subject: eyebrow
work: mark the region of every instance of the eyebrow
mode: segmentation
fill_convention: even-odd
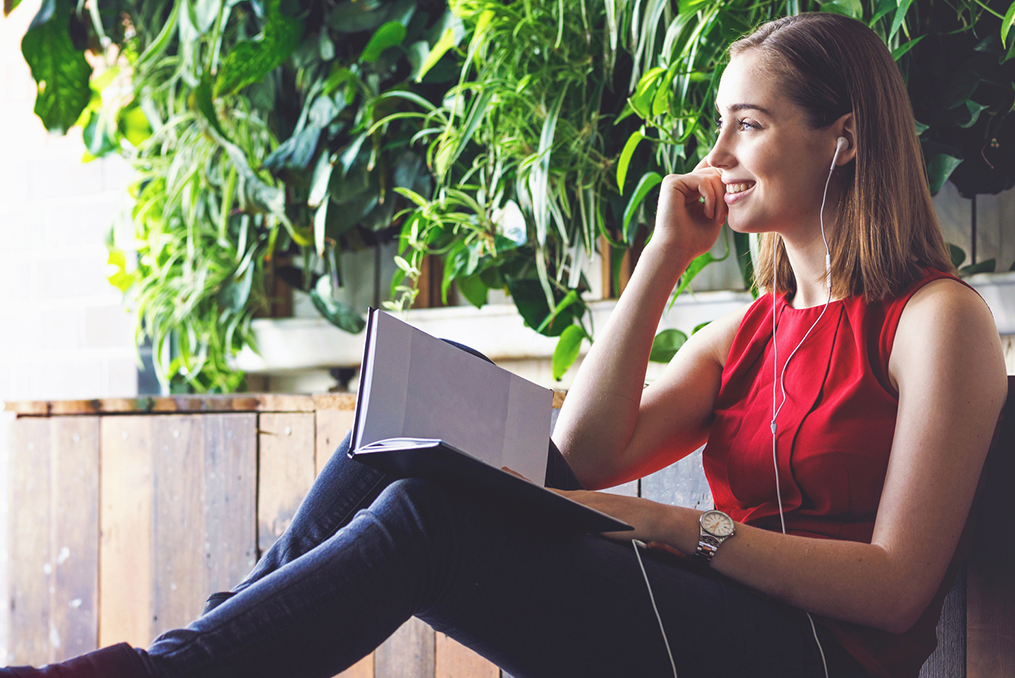
[[[745,110],[754,110],[766,115],[771,116],[771,112],[767,109],[757,104],[749,103],[737,103],[739,104],[734,104],[728,107],[731,112],[737,112]],[[721,112],[717,103],[716,108]]]

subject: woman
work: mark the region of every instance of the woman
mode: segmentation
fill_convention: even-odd
[[[417,480],[392,480],[347,460],[341,446],[301,507],[289,530],[234,592],[214,595],[204,615],[187,628],[165,633],[145,651],[118,645],[48,669],[0,669],[12,676],[329,676],[358,660],[413,614],[472,647],[518,676],[915,676],[933,646],[934,624],[1006,387],[999,341],[989,311],[974,291],[954,279],[933,214],[906,92],[888,51],[866,26],[840,16],[822,13],[778,20],[732,46],[717,98],[720,132],[716,145],[695,171],[663,182],[653,237],[610,321],[583,364],[558,420],[554,438],[581,484],[594,490],[637,478],[675,461],[706,442],[705,465],[720,514],[700,511],[583,490],[560,491],[632,524],[635,532],[604,537],[533,531],[498,509]],[[763,233],[758,279],[761,288],[775,292],[695,333],[653,385],[642,389],[652,338],[669,293],[691,260],[711,247],[725,221],[738,232]],[[556,487],[579,487],[551,450]],[[649,596],[631,537],[652,544],[643,561],[654,601]]]

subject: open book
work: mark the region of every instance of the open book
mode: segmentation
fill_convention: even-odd
[[[383,312],[370,309],[350,451],[351,458],[398,477],[424,477],[483,497],[485,501],[501,502],[514,513],[542,523],[576,531],[593,532],[631,529],[625,523],[545,489],[553,393],[458,347],[435,338]],[[506,466],[529,480],[503,470]]]

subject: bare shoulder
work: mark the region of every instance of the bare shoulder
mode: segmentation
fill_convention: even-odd
[[[688,342],[689,344],[693,341],[697,350],[714,360],[720,368],[724,367],[735,336],[747,312],[753,304],[747,304],[716,319],[693,335]]]
[[[935,374],[960,373],[965,377],[962,381],[986,380],[982,384],[984,388],[1003,392],[1006,388],[1005,371],[1000,340],[991,312],[980,296],[972,289],[954,279],[946,278],[929,283],[916,292],[906,305],[901,316],[889,364],[890,377],[898,389],[899,382],[912,381],[906,375],[921,375],[925,378]]]

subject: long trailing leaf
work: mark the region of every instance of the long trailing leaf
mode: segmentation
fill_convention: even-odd
[[[633,133],[626,142],[617,164],[617,183],[620,193],[623,194],[623,190],[625,183],[628,166],[639,143],[645,138],[641,130]]]
[[[563,89],[559,94],[548,111],[542,127],[536,158],[529,175],[529,187],[536,226],[537,240],[541,247],[546,244],[549,216],[549,201],[547,192],[549,187],[549,166],[555,131],[562,104],[567,90]]]
[[[648,172],[640,178],[635,190],[630,199],[624,211],[623,224],[623,235],[625,242],[630,243],[634,234],[630,232],[630,224],[639,208],[647,195],[650,191],[662,182],[663,177],[658,172]]]

